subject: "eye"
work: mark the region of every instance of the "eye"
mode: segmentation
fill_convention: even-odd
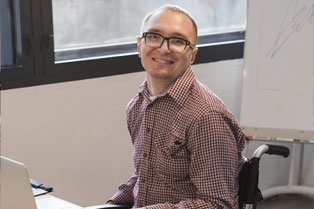
[[[159,40],[161,38],[160,35],[154,34],[147,34],[147,38],[151,40]]]
[[[171,40],[171,44],[178,45],[179,46],[187,44],[186,43],[186,41],[182,39],[176,38],[172,38]]]

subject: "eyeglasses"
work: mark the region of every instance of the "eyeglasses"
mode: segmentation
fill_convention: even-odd
[[[157,48],[161,47],[164,41],[166,40],[167,42],[168,49],[174,52],[183,52],[186,48],[188,46],[192,49],[196,48],[195,47],[195,46],[191,44],[191,42],[182,38],[176,37],[165,37],[160,34],[153,32],[144,32],[141,38],[145,38],[145,44],[151,47]]]

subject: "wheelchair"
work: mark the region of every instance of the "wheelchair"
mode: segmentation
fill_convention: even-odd
[[[258,147],[255,151],[250,159],[245,158],[245,161],[239,175],[239,209],[256,209],[257,203],[263,199],[261,191],[258,187],[259,169],[259,165],[261,157],[265,154],[274,155],[278,155],[284,157],[289,157],[290,151],[287,147],[278,145],[265,144]],[[101,205],[97,205],[84,208],[86,209],[129,209],[133,206],[122,205],[108,204]]]

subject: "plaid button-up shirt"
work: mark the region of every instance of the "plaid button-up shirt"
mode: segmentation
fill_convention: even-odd
[[[244,146],[245,136],[240,128],[238,123],[219,98],[201,83],[196,80],[190,66],[182,76],[175,81],[165,92],[152,101],[149,96],[146,81],[141,85],[139,94],[129,103],[126,110],[128,127],[134,148],[134,159],[135,171],[132,177],[125,183],[120,185],[118,191],[111,199],[115,203],[133,205],[134,208],[144,206],[149,209],[184,208],[238,208],[238,176],[243,163],[241,152]]]

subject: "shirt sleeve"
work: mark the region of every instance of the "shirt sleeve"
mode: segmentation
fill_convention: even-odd
[[[134,172],[131,178],[125,183],[121,184],[118,188],[118,191],[107,201],[111,201],[115,204],[117,204],[128,205],[133,206],[134,204],[133,189],[136,183],[137,179],[137,174],[138,173]]]
[[[186,209],[190,208],[223,209],[238,209],[238,176],[243,163],[243,160],[241,152],[244,141],[244,135],[238,126],[230,119],[218,112],[211,112],[202,116],[194,123],[189,132],[187,146],[190,152],[190,167],[189,172],[190,178],[197,191],[196,198],[182,201],[177,204],[172,204],[168,203],[146,206],[147,209],[164,209],[175,208]]]
[[[133,190],[138,178],[137,173],[136,171],[135,171],[128,181],[120,185],[119,184],[118,190],[107,202],[111,201],[115,204],[129,205],[132,206],[134,205],[134,201]],[[135,97],[135,98],[131,100],[127,106],[126,110],[127,124],[128,130],[130,134],[131,137],[132,135],[132,129],[130,126],[130,121],[132,121],[132,116],[131,111],[136,101],[137,97]]]

